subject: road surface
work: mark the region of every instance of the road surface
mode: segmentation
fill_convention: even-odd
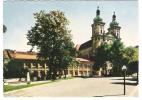
[[[101,97],[114,96],[112,97],[120,96],[124,96],[123,93],[123,78],[121,77],[110,77],[108,78],[75,78],[67,80],[63,80],[58,82],[54,82],[49,84],[39,85],[41,86],[36,86],[19,90],[15,91],[13,91],[5,93],[4,94],[5,97],[41,97]],[[138,86],[133,84],[136,82],[134,81],[126,80],[127,83],[126,88],[126,96],[132,96],[137,97],[138,95]]]

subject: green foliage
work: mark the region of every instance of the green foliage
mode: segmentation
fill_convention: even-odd
[[[7,30],[7,28],[4,24],[3,26],[3,32],[4,34]]]
[[[134,62],[130,62],[128,65],[128,74],[133,75],[131,74],[138,73],[138,61],[132,61]]]
[[[22,89],[23,88],[33,87],[33,86],[43,85],[44,84],[52,83],[53,81],[43,82],[43,83],[35,83],[35,84],[25,84],[25,85],[17,85],[17,86],[13,86],[13,85],[4,85],[4,92],[13,91],[14,90]],[[55,81],[54,81],[55,82]]]
[[[22,66],[23,62],[19,60],[13,60],[11,59],[8,63],[6,67],[7,69],[7,71],[5,73],[5,78],[19,78],[26,77],[26,69],[25,69],[22,67],[23,65]]]
[[[57,70],[59,70],[67,67],[72,60],[71,60],[72,58],[70,57],[75,57],[76,55],[76,51],[75,51],[73,42],[71,40],[72,35],[71,37],[70,31],[67,27],[67,26],[69,23],[69,22],[66,18],[63,12],[57,11],[52,11],[48,13],[47,13],[44,11],[40,11],[39,13],[35,13],[34,15],[35,21],[36,19],[35,26],[31,28],[32,29],[28,31],[27,38],[29,41],[28,40],[28,45],[31,45],[32,47],[36,46],[39,52],[39,56],[38,54],[39,59],[49,60],[48,61],[49,70],[49,74],[50,76],[52,72],[54,76],[55,79],[56,77]],[[64,62],[63,63],[63,64],[60,63]],[[66,61],[68,62],[65,62]],[[63,65],[65,66],[62,66]]]
[[[103,44],[97,48],[94,55],[95,55],[94,59],[95,63],[94,68],[95,70],[99,70],[99,68],[104,66],[105,62],[109,60],[110,49],[110,45],[106,44]]]
[[[128,60],[128,63],[138,61],[138,48],[131,47],[127,47],[124,52],[124,58]]]
[[[128,73],[132,74],[133,73],[138,71],[138,48],[133,47],[129,47],[125,48],[125,47],[121,41],[120,40],[116,40],[112,43],[114,44],[103,44],[97,48],[95,52],[95,56],[94,61],[95,61],[94,68],[95,70],[99,70],[101,66],[102,68],[105,67],[105,63],[106,61],[110,61],[113,64],[112,73],[113,76],[120,76],[122,74],[122,70],[121,69],[123,65],[126,65],[128,68]]]
[[[50,81],[52,80],[40,83],[34,83],[21,85],[4,85],[3,90],[4,88],[4,92],[6,92],[20,89],[31,87],[40,85],[47,84],[55,82],[58,82],[62,80],[66,80],[73,79],[73,77],[67,77],[66,79],[62,79],[54,81]]]
[[[8,65],[10,61],[10,59],[4,59],[3,62],[3,77],[6,78],[8,73]]]
[[[120,76],[122,71],[121,69],[124,64],[126,64],[126,61],[123,57],[125,49],[124,45],[123,44],[120,40],[115,40],[112,45],[110,51],[111,51],[110,56],[110,61],[111,61],[113,65],[113,70],[112,68],[113,72],[113,75],[118,76]]]
[[[128,67],[128,74],[131,74],[139,72],[138,71],[138,48],[132,47],[128,47],[125,49],[124,58],[127,62],[127,64],[126,64]]]

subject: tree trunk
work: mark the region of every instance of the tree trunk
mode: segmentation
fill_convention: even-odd
[[[47,79],[52,79],[52,69],[49,65],[49,70],[47,74]]]
[[[61,79],[62,75],[62,71],[63,70],[59,69],[59,79]]]
[[[66,72],[67,70],[65,68],[64,72],[65,76],[64,78],[66,79]]]
[[[53,69],[53,73],[52,80],[56,80],[57,76],[57,71],[55,66]]]

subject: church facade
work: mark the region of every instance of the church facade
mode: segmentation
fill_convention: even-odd
[[[115,11],[112,17],[112,21],[110,22],[109,27],[106,33],[104,28],[105,26],[105,22],[103,22],[103,20],[100,15],[100,11],[98,6],[96,13],[96,16],[93,21],[93,24],[91,25],[92,27],[92,36],[90,40],[80,45],[78,45],[76,46],[78,51],[79,51],[79,57],[80,57],[84,58],[89,59],[93,56],[96,49],[97,48],[101,45],[101,44],[106,43],[108,44],[113,43],[114,40],[119,39],[120,39],[120,32],[121,26],[120,28],[118,21],[117,23],[116,18]]]

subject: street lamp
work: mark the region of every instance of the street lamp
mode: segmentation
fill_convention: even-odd
[[[127,67],[124,65],[123,64],[122,70],[124,74],[123,73],[124,77],[124,96],[126,93],[126,88],[125,83],[125,79]]]

